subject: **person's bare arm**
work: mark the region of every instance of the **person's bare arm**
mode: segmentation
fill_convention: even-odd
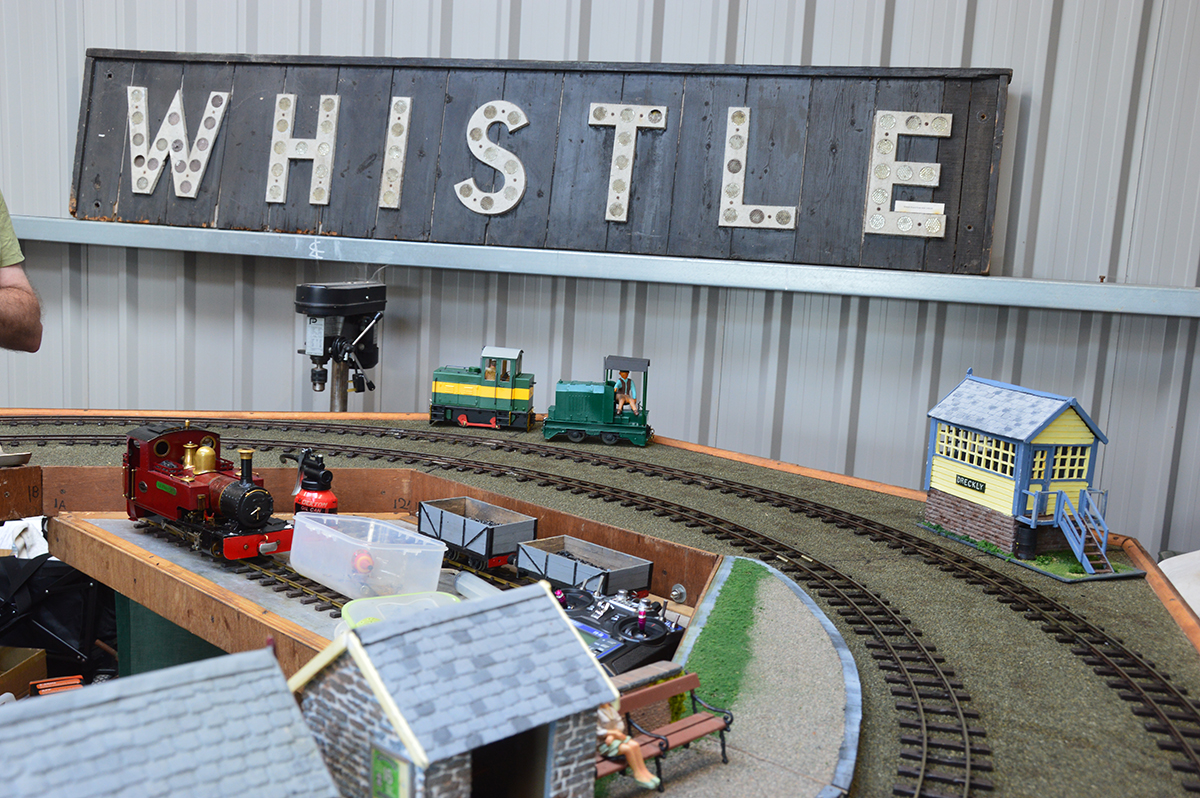
[[[24,262],[0,268],[0,347],[27,352],[36,352],[40,347],[43,332],[39,300],[22,267]]]

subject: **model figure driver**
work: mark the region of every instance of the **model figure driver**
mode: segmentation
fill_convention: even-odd
[[[616,382],[615,389],[616,407],[616,411],[619,415],[623,410],[624,406],[628,405],[634,414],[638,414],[636,390],[636,387],[633,381],[629,378],[629,373],[626,369],[619,372],[619,378]]]

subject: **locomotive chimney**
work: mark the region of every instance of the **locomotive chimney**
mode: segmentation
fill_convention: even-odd
[[[249,485],[253,483],[252,474],[252,461],[253,449],[245,448],[238,449],[241,465],[241,476],[240,480],[243,485]]]

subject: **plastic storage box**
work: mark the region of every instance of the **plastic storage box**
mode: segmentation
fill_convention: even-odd
[[[435,591],[389,596],[381,596],[354,600],[343,606],[342,615],[351,630],[370,623],[407,616],[421,611],[460,602],[458,597],[448,593]]]
[[[296,513],[291,558],[291,566],[301,574],[354,599],[367,597],[435,591],[446,546],[442,542],[420,535],[413,529],[394,522],[357,516],[311,513]]]

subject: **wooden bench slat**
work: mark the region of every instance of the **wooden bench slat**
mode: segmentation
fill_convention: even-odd
[[[690,743],[709,734],[725,731],[730,727],[725,716],[699,711],[677,721],[652,730],[651,733],[667,739],[667,751]],[[683,695],[699,688],[699,676],[693,672],[660,683],[636,689],[621,696],[621,712],[627,714],[663,702],[676,695]],[[664,754],[659,738],[640,733],[633,739],[640,747],[644,759],[648,762]],[[618,756],[611,760],[596,754],[596,777],[600,778],[623,771],[627,766],[624,757]],[[726,762],[724,737],[722,733],[721,740],[722,759]]]
[[[613,759],[608,759],[597,754],[596,760],[597,764],[597,777],[599,778],[625,769],[626,763],[623,756],[619,756]],[[644,760],[648,762],[661,754],[658,740],[644,735],[640,735],[634,739],[641,748]]]
[[[692,716],[688,722],[681,721],[653,731],[667,738],[669,748],[674,748],[691,742],[709,734],[727,729],[724,718],[705,714]]]
[[[660,734],[668,739],[668,748],[672,749],[694,741],[706,735],[727,729],[724,718],[706,713],[698,713],[654,730],[655,734]],[[623,770],[626,766],[624,758],[607,759],[597,754],[596,761],[598,779]],[[634,738],[642,750],[643,758],[647,761],[661,755],[660,741],[647,735],[639,735]]]
[[[620,705],[622,713],[636,711],[668,699],[676,695],[691,691],[699,688],[699,677],[694,672],[663,682],[636,689],[625,694],[620,697]]]

